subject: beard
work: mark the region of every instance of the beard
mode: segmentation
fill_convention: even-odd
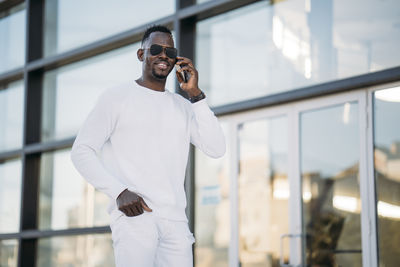
[[[160,80],[165,80],[168,76],[172,69],[168,71],[169,72],[165,75],[166,74],[159,74],[154,70],[156,69],[152,69],[152,76],[157,79]]]

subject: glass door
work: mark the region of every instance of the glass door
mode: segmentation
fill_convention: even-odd
[[[372,176],[374,178],[376,191],[375,211],[377,228],[377,242],[379,254],[379,266],[398,266],[400,261],[400,84],[396,83],[373,91],[370,96],[373,104],[371,112],[372,116],[371,122],[373,133],[373,161],[370,165]]]
[[[351,266],[378,267],[378,260],[384,267],[398,261],[397,252],[399,216],[398,172],[399,160],[398,146],[399,140],[398,128],[399,88],[391,90],[377,90],[367,89],[309,100],[222,117],[229,153],[222,159],[210,161],[198,156],[196,166],[210,166],[199,169],[196,182],[198,201],[196,205],[198,246],[197,266],[255,267],[302,266]],[[389,100],[385,99],[387,93],[391,93]],[[205,169],[209,172],[200,175]]]
[[[271,266],[279,266],[280,254],[280,237],[289,231],[289,198],[290,194],[288,176],[288,119],[286,115],[271,117],[241,123],[238,130],[239,146],[238,208],[239,216],[239,258],[242,267]],[[289,258],[289,248],[285,247],[283,258],[286,263]]]
[[[290,154],[294,129],[288,105],[277,108],[264,109],[233,116],[229,120],[232,124],[234,130],[232,148],[233,155],[231,164],[237,167],[232,169],[235,175],[231,177],[233,182],[231,194],[232,198],[232,230],[237,233],[233,240],[236,246],[232,246],[232,258],[230,266],[253,267],[263,266],[270,267],[276,267],[289,263],[291,259],[290,241],[287,237],[281,242],[282,236],[292,232],[294,218],[290,211],[291,207],[291,200],[294,196],[291,192],[291,180],[293,176],[291,169],[293,158]]]
[[[304,266],[363,266],[362,249],[362,238],[363,232],[361,210],[362,212],[361,184],[367,178],[364,174],[364,155],[366,135],[365,126],[365,94],[355,93],[303,102],[297,105],[298,130],[299,134],[298,141],[298,174],[301,184],[301,201],[302,241],[302,261]]]

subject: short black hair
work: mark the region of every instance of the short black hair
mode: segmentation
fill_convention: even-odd
[[[142,38],[141,44],[143,47],[144,42],[148,39],[151,33],[156,32],[161,32],[166,33],[171,35],[172,38],[172,34],[170,29],[162,25],[153,25],[148,28],[147,29],[144,34]]]

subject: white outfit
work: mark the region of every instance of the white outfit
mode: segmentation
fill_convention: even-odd
[[[98,190],[107,194],[111,199],[109,208],[117,265],[119,256],[124,255],[128,258],[133,258],[133,248],[126,254],[117,251],[124,243],[135,239],[136,234],[128,238],[123,242],[115,242],[118,237],[118,231],[116,226],[127,227],[128,223],[132,223],[132,229],[138,227],[139,222],[147,217],[151,217],[155,221],[153,226],[147,223],[148,229],[159,229],[158,239],[162,241],[164,235],[160,229],[165,228],[161,222],[172,221],[179,221],[185,225],[182,229],[187,229],[187,220],[185,212],[186,200],[184,189],[184,181],[190,142],[211,157],[221,157],[225,152],[225,139],[217,119],[206,103],[206,98],[193,104],[179,95],[166,90],[162,92],[149,89],[141,86],[134,82],[117,88],[108,90],[99,98],[98,102],[86,120],[79,133],[72,148],[71,157],[75,166],[82,176]],[[129,218],[117,209],[115,199],[127,188],[141,196],[153,211],[150,216],[145,214]],[[163,244],[157,243],[156,256]],[[135,240],[139,246],[142,250],[141,241]],[[133,266],[120,263],[116,266]],[[131,247],[125,243],[124,249]],[[145,256],[145,252],[136,256]]]

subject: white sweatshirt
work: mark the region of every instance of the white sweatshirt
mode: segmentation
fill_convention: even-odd
[[[80,130],[72,148],[71,158],[75,166],[84,178],[98,190],[107,194],[111,199],[109,212],[118,215],[122,214],[116,207],[116,199],[121,192],[128,189],[142,196],[155,215],[173,220],[187,220],[185,213],[186,201],[184,189],[184,181],[189,149],[191,143],[208,155],[215,158],[223,156],[225,152],[225,141],[223,133],[217,119],[206,103],[206,98],[193,104],[178,94],[166,90],[162,92],[149,89],[133,83],[109,90],[102,94]]]

